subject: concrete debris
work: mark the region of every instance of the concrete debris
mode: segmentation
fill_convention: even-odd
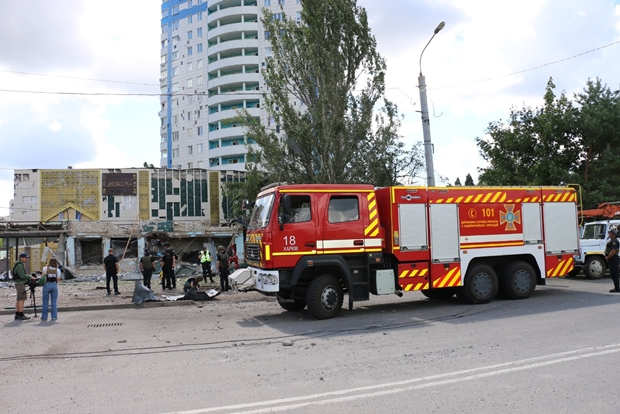
[[[146,301],[163,301],[163,299],[156,297],[153,291],[144,286],[140,281],[136,281],[134,289],[132,303],[138,305]]]

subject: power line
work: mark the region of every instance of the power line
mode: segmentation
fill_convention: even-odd
[[[5,73],[12,73],[30,75],[48,77],[71,79],[83,80],[114,83],[129,84],[139,85],[154,86],[161,86],[157,84],[142,83],[136,82],[122,81],[102,79],[90,78],[79,77],[58,75],[45,74],[28,72],[16,71],[4,70],[0,70],[0,72]]]
[[[507,74],[466,83],[447,86],[440,87],[436,88],[430,88],[427,90],[436,90],[452,88],[471,85],[498,79],[523,73],[531,71],[555,64],[573,59],[617,44],[620,43],[620,40],[615,42],[602,46],[580,53],[572,56],[551,62],[540,65],[535,67],[514,72]]]

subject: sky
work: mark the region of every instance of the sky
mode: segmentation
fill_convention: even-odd
[[[552,76],[557,95],[564,91],[570,97],[584,88],[588,79],[599,78],[613,90],[620,86],[620,42],[620,18],[620,0],[524,0],[517,2],[490,0],[357,0],[358,5],[366,8],[378,50],[387,61],[386,96],[397,104],[403,119],[400,135],[407,146],[423,140],[418,87],[420,53],[440,21],[445,21],[445,28],[435,36],[423,55],[422,66],[427,85],[435,174],[447,178],[452,184],[458,177],[462,183],[469,172],[477,183],[478,169],[485,166],[475,142],[476,138],[484,138],[488,124],[507,118],[511,108],[540,107],[547,82]],[[0,30],[0,211],[0,217],[8,215],[9,202],[13,197],[13,168],[111,168],[140,167],[145,161],[160,166],[159,92],[161,0],[94,0],[30,1],[0,0],[0,13],[4,18]]]

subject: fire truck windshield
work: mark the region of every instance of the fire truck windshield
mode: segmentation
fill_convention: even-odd
[[[586,224],[583,232],[582,239],[604,239],[606,234],[605,232],[606,224],[602,223],[597,223],[595,224]]]
[[[273,209],[274,194],[271,193],[257,199],[252,215],[250,220],[249,227],[253,227],[264,228],[269,224],[271,213]]]

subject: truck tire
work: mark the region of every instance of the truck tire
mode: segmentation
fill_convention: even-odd
[[[602,278],[605,274],[607,266],[605,261],[602,257],[598,256],[588,256],[585,262],[584,273],[588,279],[598,279]]]
[[[461,299],[469,303],[476,304],[482,304],[490,302],[497,295],[498,285],[498,280],[497,275],[494,270],[490,266],[483,264],[478,264],[468,270],[464,280],[464,285],[457,290],[457,296]]]
[[[335,277],[326,273],[313,279],[308,288],[307,293],[306,300],[309,312],[314,317],[319,320],[332,318],[338,315],[342,307],[343,299],[343,290],[341,282]]]
[[[515,261],[507,265],[499,275],[499,288],[503,296],[512,299],[524,299],[530,297],[536,286],[536,273],[532,266],[525,262],[521,261]]]
[[[293,312],[302,311],[306,306],[306,302],[302,300],[296,299],[295,298],[293,302],[286,302],[278,296],[277,299],[278,303],[284,310]]]
[[[447,300],[453,297],[456,292],[454,288],[439,288],[437,289],[431,289],[421,290],[421,293],[425,296],[430,299],[439,300]]]

